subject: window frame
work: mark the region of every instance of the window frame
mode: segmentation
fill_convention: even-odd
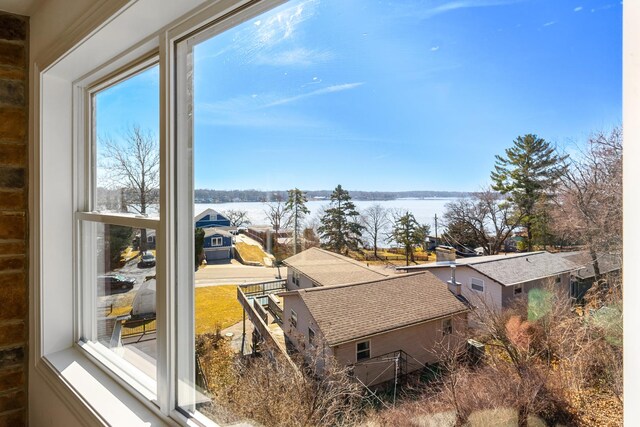
[[[471,277],[470,280],[469,285],[470,289],[476,292],[483,293],[485,292],[485,281],[481,279],[473,277]],[[481,282],[481,284],[474,284],[474,280]],[[481,289],[475,289],[474,286],[479,287],[481,286]]]
[[[315,348],[315,344],[316,332],[313,328],[309,327],[308,328],[308,341],[309,345],[313,348]]]
[[[369,360],[371,357],[371,340],[370,339],[356,342],[355,347],[355,357],[356,363],[361,362],[359,361]],[[360,344],[366,344],[366,348],[364,349],[360,349],[358,348]],[[361,356],[361,354],[366,352],[366,356]]]
[[[524,290],[523,288],[523,284],[519,283],[521,284],[515,284],[513,287],[513,294],[514,296],[522,294]]]
[[[297,329],[297,325],[298,321],[297,313],[292,309],[290,309],[290,322],[292,326],[296,329]]]
[[[211,247],[218,247],[223,246],[223,238],[219,236],[215,236],[217,237],[211,237]],[[218,243],[214,243],[214,241],[216,242]]]

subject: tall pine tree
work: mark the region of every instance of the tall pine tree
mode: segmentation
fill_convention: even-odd
[[[295,187],[294,189],[288,190],[288,198],[285,207],[290,216],[289,220],[293,228],[294,242],[293,249],[293,253],[296,254],[299,248],[299,238],[301,233],[302,223],[302,219],[310,212],[306,205],[307,202],[306,193]]]
[[[356,210],[354,205],[348,192],[338,185],[332,193],[330,207],[326,209],[321,221],[321,225],[318,229],[321,238],[323,242],[322,246],[327,249],[337,253],[348,254],[349,250],[356,251],[362,244],[362,232],[364,227],[357,222],[359,214]]]
[[[528,134],[513,141],[513,147],[506,149],[506,157],[496,155],[495,170],[490,174],[493,181],[492,189],[508,195],[508,199],[518,207],[523,215],[522,224],[526,230],[528,251],[532,250],[534,228],[536,224],[540,224],[545,214],[546,201],[554,198],[559,178],[566,170],[565,160],[567,156],[559,156],[554,147],[548,142],[534,134]]]

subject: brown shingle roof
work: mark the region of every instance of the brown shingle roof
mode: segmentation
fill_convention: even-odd
[[[284,260],[284,264],[297,270],[321,286],[376,280],[387,276],[382,273],[369,268],[359,262],[345,256],[341,255],[318,248],[311,248]]]
[[[328,344],[332,346],[450,315],[468,310],[466,306],[449,291],[447,285],[428,272],[394,276],[379,280],[362,283],[329,286],[299,290],[288,294],[298,293],[311,313]]]

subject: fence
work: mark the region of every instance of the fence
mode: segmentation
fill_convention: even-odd
[[[265,296],[271,293],[277,293],[286,290],[286,279],[280,279],[276,280],[258,283],[243,284],[238,286],[238,287],[246,297],[258,297]]]
[[[148,318],[148,319],[128,321],[124,322],[122,326],[122,332],[121,336],[126,337],[140,335],[145,335],[146,333],[155,332],[156,330],[156,317]]]

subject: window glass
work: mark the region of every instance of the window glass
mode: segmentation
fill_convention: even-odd
[[[155,65],[132,76],[95,94],[94,98],[95,112],[95,186],[94,205],[91,210],[102,212],[128,213],[137,215],[158,216],[159,190],[159,173],[160,161],[158,135],[159,123],[159,67]]]
[[[140,250],[140,229],[130,227],[84,221],[83,226],[84,250],[94,255],[85,265],[85,278],[82,291],[90,300],[83,307],[89,316],[94,311],[93,319],[85,327],[85,339],[109,350],[112,356],[131,365],[152,380],[156,380],[156,272],[155,249]],[[145,229],[149,235],[155,230]]]
[[[365,342],[360,342],[356,344],[356,361],[367,359],[370,357],[370,341],[363,341]]]
[[[484,281],[480,279],[472,278],[471,281],[471,288],[476,291],[483,292],[484,290]]]

